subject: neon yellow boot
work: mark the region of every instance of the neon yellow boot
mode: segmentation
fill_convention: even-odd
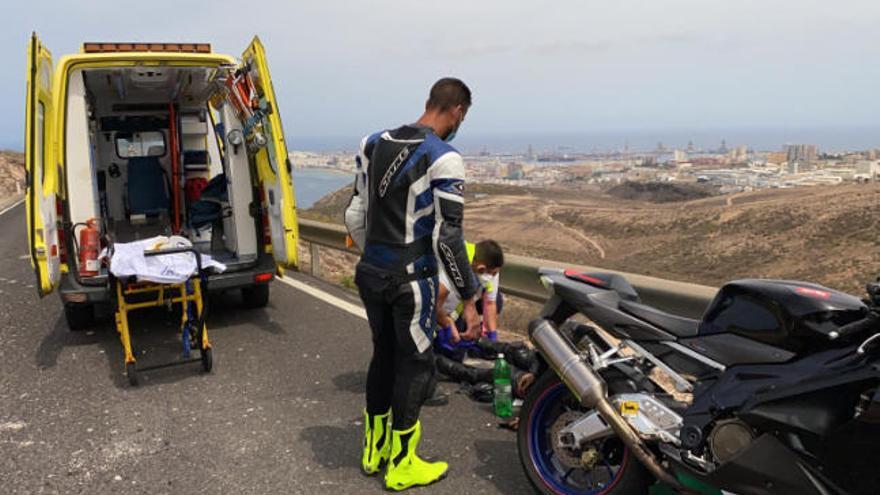
[[[417,421],[413,427],[407,430],[392,430],[391,450],[385,477],[385,487],[391,490],[400,491],[415,486],[431,484],[444,478],[448,469],[448,464],[444,462],[427,462],[416,456],[416,451],[421,435],[420,422]]]
[[[378,472],[382,463],[388,460],[391,448],[390,412],[380,415],[371,415],[365,411],[365,431],[364,450],[362,458],[362,471],[367,475],[372,475]]]

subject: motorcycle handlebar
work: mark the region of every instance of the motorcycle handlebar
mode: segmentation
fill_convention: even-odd
[[[837,338],[844,338],[850,335],[857,334],[872,329],[876,329],[880,320],[880,316],[872,311],[865,318],[852,322],[841,327],[837,330]]]

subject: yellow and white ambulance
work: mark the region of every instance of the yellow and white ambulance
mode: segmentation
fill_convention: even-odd
[[[268,303],[269,283],[279,270],[297,267],[298,228],[291,172],[281,119],[261,41],[255,37],[239,59],[213,52],[207,43],[85,43],[80,52],[62,57],[54,66],[48,49],[33,34],[28,52],[25,150],[28,180],[26,203],[30,255],[41,297],[58,289],[71,330],[88,327],[94,320],[94,304],[110,301],[108,269],[93,253],[114,243],[145,239],[158,235],[181,235],[192,241],[194,246],[227,266],[227,271],[210,277],[210,290],[240,289],[246,306],[259,307]],[[94,228],[99,230],[100,246],[95,246]]]

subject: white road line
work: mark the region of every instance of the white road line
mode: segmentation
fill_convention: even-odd
[[[0,210],[0,215],[2,215],[6,213],[24,202],[24,197],[13,204],[9,206],[1,211]]]
[[[366,320],[367,318],[365,310],[363,308],[303,282],[285,276],[275,279],[294,288],[302,291],[349,313]],[[522,341],[522,335],[514,332],[499,329],[499,333],[504,341]]]
[[[283,283],[308,294],[323,301],[347,312],[363,319],[367,319],[366,313],[364,308],[335,296],[322,290],[297,280],[285,276],[277,279]]]

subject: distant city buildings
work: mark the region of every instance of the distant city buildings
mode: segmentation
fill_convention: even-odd
[[[854,171],[853,178],[858,181],[871,181],[880,179],[880,164],[875,160],[862,160],[857,163]]]
[[[525,176],[524,166],[522,164],[514,162],[507,164],[507,172],[504,178],[512,180],[522,180]]]
[[[688,154],[684,151],[676,149],[673,153],[673,161],[680,163],[687,162],[688,160]]]
[[[799,144],[790,144],[785,146],[786,158],[787,162],[792,163],[813,164],[817,158],[817,145]]]
[[[748,147],[744,145],[740,145],[731,150],[727,154],[727,158],[731,164],[746,164],[748,160]]]
[[[582,152],[570,147],[539,151],[529,144],[525,152],[513,153],[492,153],[486,148],[465,157],[468,181],[530,187],[561,187],[580,188],[589,185],[604,186],[628,181],[699,182],[714,186],[721,192],[734,192],[765,188],[782,188],[852,182],[880,181],[880,153],[874,149],[831,154],[820,154],[815,144],[786,144],[778,151],[756,151],[743,144],[728,148],[726,140],[722,140],[719,149],[704,151],[691,141],[682,149],[669,148],[660,141],[654,149],[638,151],[630,148],[629,143],[617,150]],[[293,152],[290,156],[294,167],[301,168],[323,168],[350,172],[354,170],[354,156],[352,152]]]
[[[354,165],[353,152],[342,151],[326,152],[311,152],[295,151],[288,154],[293,167],[300,169],[305,168],[319,169],[322,168],[352,172],[354,172]]]
[[[782,151],[780,152],[771,152],[767,153],[766,158],[767,163],[775,164],[776,165],[780,165],[787,162],[788,158],[786,157],[788,156],[786,151]]]

